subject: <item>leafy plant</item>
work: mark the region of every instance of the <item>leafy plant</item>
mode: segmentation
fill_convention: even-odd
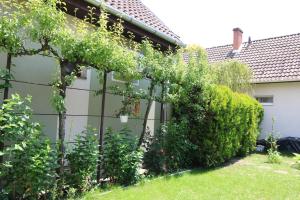
[[[249,67],[245,64],[241,63],[237,61],[226,61],[224,62],[220,62],[212,65],[209,69],[211,73],[213,79],[213,83],[217,84],[218,85],[223,85],[228,87],[234,91],[237,92],[242,92],[244,93],[251,92],[252,86],[251,81],[252,77],[252,73]]]
[[[89,128],[81,134],[77,136],[75,142],[74,147],[66,156],[67,160],[69,161],[70,173],[67,177],[68,177],[67,181],[69,186],[70,186],[78,191],[83,192],[88,191],[93,185],[96,181],[96,170],[98,158],[98,144],[97,137],[94,130]]]
[[[12,95],[12,99],[7,99],[0,109],[0,125],[1,134],[0,141],[7,145],[1,154],[5,156],[5,161],[1,166],[1,178],[4,179],[4,190],[11,199],[37,199],[50,197],[52,190],[56,184],[56,174],[55,170],[57,166],[56,161],[57,156],[55,151],[51,147],[50,141],[42,137],[41,133],[40,124],[32,122],[32,112],[29,106],[30,98],[24,99],[23,101],[19,95]]]
[[[165,164],[166,160],[165,153],[163,147],[165,129],[158,129],[152,137],[151,132],[148,128],[145,135],[145,140],[143,144],[145,151],[143,159],[144,168],[146,168],[150,174],[159,174],[165,172],[166,172],[166,168]]]
[[[266,152],[268,152],[268,156],[267,157],[268,163],[277,164],[281,163],[282,159],[281,154],[277,151],[275,151],[271,149],[270,149]]]
[[[183,121],[179,123],[172,121],[165,125],[162,125],[160,129],[156,132],[154,136],[152,137],[148,135],[147,140],[148,145],[145,152],[144,158],[144,162],[145,168],[149,170],[150,173],[158,174],[164,172],[172,172],[177,171],[181,169],[188,168],[192,166],[193,154],[196,148],[190,141],[188,137],[188,129],[186,121]]]
[[[281,156],[279,152],[278,151],[278,147],[277,142],[279,137],[279,133],[276,132],[274,127],[275,123],[275,119],[273,117],[272,120],[272,129],[270,133],[268,135],[266,140],[268,145],[268,162],[271,163],[277,163],[277,164],[281,163]]]
[[[127,185],[132,184],[138,181],[140,177],[138,170],[141,163],[142,157],[142,153],[140,150],[136,150],[136,141],[133,137],[131,131],[125,128],[118,132],[113,132],[113,130],[109,128],[105,136],[103,154],[102,153],[103,159],[102,159],[104,174],[104,178],[108,178],[112,183],[118,183],[123,185]]]
[[[279,136],[280,135],[275,129],[275,118],[272,118],[272,128],[270,134],[269,132],[266,138],[266,140],[268,147],[268,149],[271,149],[273,151],[277,151],[278,149],[277,140],[278,142]]]
[[[166,158],[166,166],[168,171],[170,172],[177,171],[183,169],[190,168],[192,165],[192,163],[196,147],[189,139],[189,132],[188,125],[187,121],[182,121],[177,123],[173,121],[168,123],[165,127],[166,131],[164,141],[165,139],[164,146]]]
[[[0,93],[2,92],[1,90],[5,88],[7,88],[11,87],[11,84],[8,82],[4,82],[2,83],[3,80],[9,80],[13,78],[12,74],[8,71],[4,69],[1,69],[0,67],[0,81],[1,79],[0,86]]]

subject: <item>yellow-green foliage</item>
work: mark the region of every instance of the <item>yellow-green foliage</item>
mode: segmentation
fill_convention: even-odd
[[[227,61],[220,62],[214,64],[209,67],[210,75],[212,79],[212,82],[218,85],[221,85],[229,87],[233,91],[246,93],[251,92],[252,88],[251,82],[252,76],[252,71],[247,65],[236,60],[229,60]]]
[[[263,108],[256,100],[247,95],[234,92],[225,86],[211,86],[206,89],[207,104],[204,107],[205,115],[200,127],[201,127],[197,134],[193,134],[193,141],[197,142],[198,150],[198,161],[202,164],[210,166],[219,164],[237,155],[246,155],[254,149],[259,131],[259,127],[263,114]]]

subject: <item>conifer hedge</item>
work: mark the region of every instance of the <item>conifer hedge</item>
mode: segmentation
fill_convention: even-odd
[[[237,93],[224,86],[211,85],[202,90],[197,90],[193,89],[193,92],[189,92],[189,97],[181,102],[174,111],[174,114],[178,121],[187,119],[189,122],[189,136],[190,140],[197,148],[193,154],[196,155],[193,159],[196,166],[200,165],[205,166],[215,166],[226,161],[235,156],[241,156],[246,155],[251,152],[255,148],[257,136],[259,135],[259,125],[263,116],[263,108],[258,102],[247,94]]]
[[[245,155],[251,152],[255,147],[257,137],[259,133],[259,125],[263,116],[263,108],[257,101],[248,95],[234,92],[224,86],[212,86],[207,88],[206,93],[206,103],[204,107],[204,112],[205,112],[203,120],[199,121],[201,129],[191,136],[191,140],[195,143],[198,148],[197,151],[197,161],[206,166],[213,166],[223,162],[237,155]]]

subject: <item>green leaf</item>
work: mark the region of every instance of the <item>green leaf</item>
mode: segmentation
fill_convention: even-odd
[[[18,150],[23,151],[24,150],[19,144],[15,144],[14,147],[15,150]]]

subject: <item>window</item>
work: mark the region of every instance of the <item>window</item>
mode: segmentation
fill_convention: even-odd
[[[274,96],[257,96],[255,97],[257,101],[261,103],[263,105],[273,105],[274,98],[272,97]]]
[[[112,81],[120,82],[122,83],[129,82],[129,80],[120,73],[116,72],[112,72]],[[132,81],[133,84],[137,86],[139,85],[139,80],[136,80]]]

